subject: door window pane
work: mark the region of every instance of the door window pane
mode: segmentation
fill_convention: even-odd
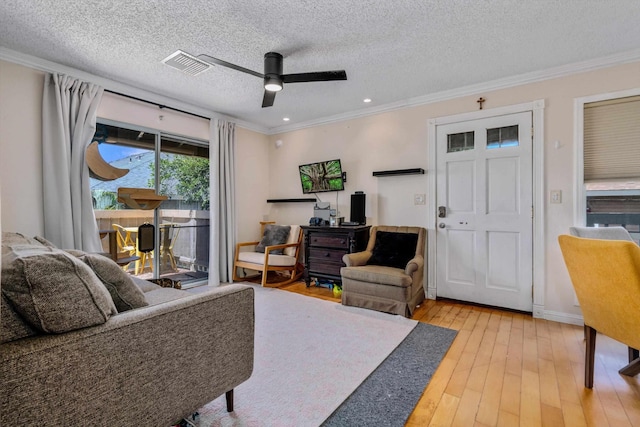
[[[454,152],[470,150],[474,149],[474,131],[469,132],[450,134],[447,135],[447,153]]]
[[[153,223],[154,219],[153,210],[132,209],[117,200],[118,187],[139,188],[155,188],[154,182],[149,180],[155,167],[155,134],[146,132],[98,123],[93,140],[98,143],[98,151],[106,163],[119,169],[129,171],[119,178],[112,180],[101,180],[92,175],[90,182],[94,211],[102,239],[104,252],[114,251],[118,263],[123,269],[131,274],[149,278],[153,276],[153,251],[146,253],[137,251],[138,235],[138,227],[145,223]],[[114,238],[115,248],[110,248],[110,238]]]
[[[487,149],[490,149],[519,146],[518,129],[518,125],[514,125],[512,126],[503,127],[497,128],[487,129]]]
[[[169,136],[161,136],[161,142],[159,176],[159,191],[170,198],[159,207],[160,248],[159,269],[159,277],[170,277],[187,284],[192,281],[204,280],[208,277],[210,227],[209,226],[209,147]]]

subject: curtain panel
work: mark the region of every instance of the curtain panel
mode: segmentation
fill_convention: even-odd
[[[234,168],[235,123],[228,122],[220,119],[211,119],[210,172],[211,209],[210,262],[211,270],[209,275],[212,284],[217,286],[221,282],[232,282],[232,274],[236,228],[235,219],[235,191]]]
[[[59,247],[94,252],[102,252],[98,229],[94,213],[89,178],[89,172],[85,162],[85,151],[95,132],[96,126],[96,112],[102,96],[103,87],[60,74],[46,74],[43,97],[43,125],[42,129],[43,159],[44,225],[46,238]]]

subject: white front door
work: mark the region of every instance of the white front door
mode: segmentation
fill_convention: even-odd
[[[520,113],[436,126],[437,191],[436,236],[436,276],[437,296],[532,312],[533,261],[532,240],[532,112]]]

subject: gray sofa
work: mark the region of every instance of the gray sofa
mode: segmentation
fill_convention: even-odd
[[[40,332],[32,323],[16,324],[23,316],[7,296],[11,286],[5,282],[13,277],[5,271],[5,259],[12,260],[4,240],[16,241],[16,235],[8,240],[6,232],[3,236],[2,300],[0,338],[0,379],[1,425],[40,426],[84,425],[101,426],[169,426],[188,416],[205,404],[226,393],[228,410],[232,410],[234,388],[250,377],[253,369],[254,334],[254,290],[246,285],[225,285],[203,293],[194,294],[171,288],[163,288],[146,281],[137,281],[138,289],[143,292],[145,306],[111,314],[106,321],[96,325],[59,333]]]

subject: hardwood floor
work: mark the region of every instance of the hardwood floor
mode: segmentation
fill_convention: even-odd
[[[600,334],[597,338],[594,386],[592,390],[584,389],[584,344],[582,327],[532,318],[528,315],[446,301],[427,300],[417,309],[412,319],[457,330],[458,334],[405,425],[410,427],[441,426],[598,426],[640,426],[640,376],[630,378],[618,374],[617,370],[627,364],[627,347]],[[306,288],[303,282],[297,282],[280,288],[292,292],[337,302],[329,289],[312,287]]]

